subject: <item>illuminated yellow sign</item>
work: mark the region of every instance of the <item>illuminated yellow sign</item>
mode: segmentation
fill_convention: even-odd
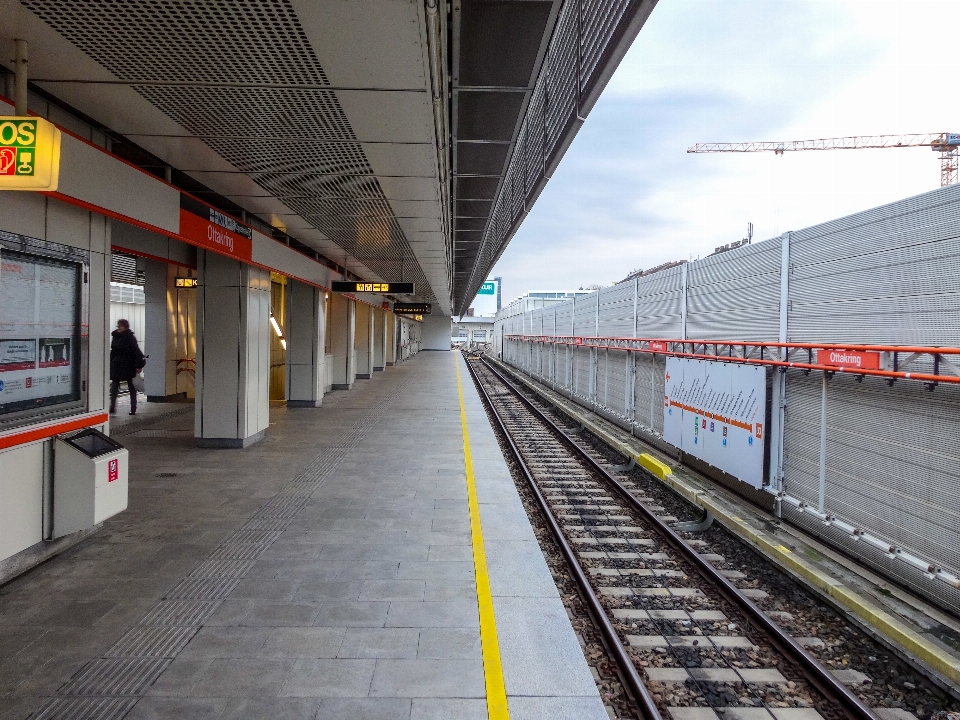
[[[375,293],[414,294],[414,283],[375,283],[344,281],[334,281],[332,285],[333,292],[360,293]]]
[[[199,283],[197,278],[181,277],[175,278],[175,283],[176,287],[190,288],[197,287]]]
[[[56,191],[58,184],[60,156],[61,132],[52,123],[37,117],[0,116],[0,190],[31,190]]]

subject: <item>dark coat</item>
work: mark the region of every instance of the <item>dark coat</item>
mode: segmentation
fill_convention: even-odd
[[[112,331],[112,336],[110,352],[110,381],[127,381],[134,377],[144,365],[144,356],[133,332],[129,329],[122,333],[116,330]]]

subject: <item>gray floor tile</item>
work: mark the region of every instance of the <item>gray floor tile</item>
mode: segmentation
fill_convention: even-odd
[[[422,628],[420,632],[420,637],[417,657],[421,659],[481,659],[481,653],[480,636],[477,630],[461,628]]]
[[[346,632],[344,641],[336,657],[345,658],[387,658],[394,659],[413,658],[417,657],[420,630],[414,628],[348,628]]]
[[[341,561],[341,570],[336,579],[342,581],[375,579],[387,579],[396,577],[400,561]]]
[[[472,556],[468,561],[448,561],[444,562],[432,561],[404,561],[399,564],[398,578],[405,579],[436,580],[440,579],[471,580],[476,576]]]
[[[180,697],[193,695],[192,691],[194,686],[200,677],[214,662],[215,658],[202,658],[194,659],[177,657],[166,669],[147,691],[148,696]]]
[[[408,720],[411,712],[411,700],[402,698],[330,698],[321,700],[317,716],[318,720]]]
[[[183,659],[192,658],[251,658],[259,655],[267,640],[268,631],[260,628],[238,627],[204,627],[195,635],[187,646],[183,649],[178,657]]]
[[[240,625],[261,627],[276,626],[305,626],[313,623],[321,607],[320,603],[294,602],[283,603],[265,602],[259,602],[242,618]]]
[[[227,698],[184,698],[144,697],[139,700],[131,712],[127,714],[125,720],[168,720],[173,717],[179,720],[218,720],[228,704]]]
[[[269,697],[265,698],[233,698],[229,700],[226,708],[218,720],[312,720],[317,717],[319,702],[316,698],[286,698]]]
[[[422,601],[424,592],[424,581],[419,579],[393,579],[389,580],[365,580],[358,599],[362,601]]]
[[[476,602],[477,598],[476,584],[472,579],[467,582],[450,579],[441,579],[439,580],[427,580],[425,586],[424,601],[433,602],[456,600],[468,600]]]
[[[274,658],[332,658],[336,657],[345,636],[345,629],[332,627],[283,627],[271,630],[261,650],[262,656]]]
[[[599,697],[542,697],[508,696],[508,704],[511,720],[611,720]]]
[[[579,696],[598,697],[598,691],[561,601],[544,598],[493,598],[502,663],[508,695],[555,696]]]
[[[559,593],[537,542],[533,541],[497,541],[485,542],[485,546],[490,582],[492,596],[541,597],[559,598]]]
[[[454,627],[479,628],[479,612],[477,602],[466,600],[453,600],[438,602],[392,602],[386,620],[386,627]]]
[[[356,659],[311,659],[309,660],[298,660],[280,693],[280,697],[367,697],[377,661]]]
[[[242,580],[231,594],[231,598],[238,599],[247,598],[259,600],[276,600],[280,601],[293,599],[302,581],[299,579],[253,578]]]
[[[429,546],[428,561],[455,561],[473,562],[473,549],[472,545],[464,544],[462,545],[433,545]]]
[[[322,604],[319,612],[314,620],[314,624],[318,626],[351,627],[383,627],[387,619],[391,603],[387,602],[328,602]]]
[[[294,665],[293,660],[250,659],[215,659],[200,675],[189,694],[193,696],[208,697],[249,697],[276,696]]]
[[[410,720],[475,720],[487,720],[488,713],[485,699],[460,699],[414,698],[412,704]]]
[[[414,660],[378,660],[369,695],[376,697],[486,697],[482,660],[446,660],[416,659]]]
[[[318,601],[357,600],[363,583],[357,580],[353,581],[309,580],[303,583],[296,592],[295,599],[299,601]]]

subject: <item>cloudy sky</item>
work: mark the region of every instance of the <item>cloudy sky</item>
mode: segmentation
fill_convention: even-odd
[[[618,281],[631,270],[709,254],[716,246],[744,238],[748,221],[754,223],[756,241],[940,187],[938,154],[922,148],[790,153],[783,156],[765,153],[689,155],[684,150],[695,142],[785,140],[891,133],[960,132],[960,94],[952,88],[960,63],[950,20],[959,8],[956,2],[842,0],[661,0],[538,201],[491,275],[503,275],[504,302],[530,290],[563,290]]]

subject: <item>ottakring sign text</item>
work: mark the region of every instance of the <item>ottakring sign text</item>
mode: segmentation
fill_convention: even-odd
[[[50,122],[38,117],[0,116],[0,190],[56,191],[58,185],[61,136],[60,130]]]

